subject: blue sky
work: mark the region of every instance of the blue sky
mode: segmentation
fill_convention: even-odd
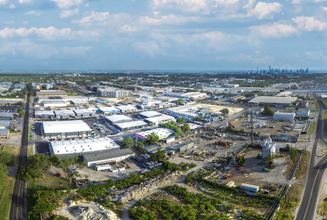
[[[232,0],[0,0],[0,70],[81,70],[104,69],[197,70],[244,69],[268,68],[268,66],[284,68],[295,68],[326,69],[327,57],[327,0],[288,0],[280,1]]]

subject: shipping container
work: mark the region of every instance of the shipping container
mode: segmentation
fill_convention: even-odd
[[[241,189],[253,192],[258,192],[259,190],[259,186],[252,185],[243,183],[241,185]]]
[[[225,147],[229,145],[227,143],[222,141],[218,141],[218,145],[222,146],[226,146]]]
[[[229,122],[229,125],[233,125],[235,122],[236,121],[233,121]]]
[[[236,184],[235,183],[234,181],[229,181],[226,185],[226,186],[231,187],[232,187]]]

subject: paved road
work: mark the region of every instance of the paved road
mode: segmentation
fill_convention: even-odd
[[[16,179],[13,191],[11,205],[9,215],[9,220],[23,220],[27,219],[26,206],[26,183],[24,180]],[[28,149],[28,136],[29,128],[28,130],[29,114],[29,93],[28,93],[26,101],[26,105],[25,112],[23,129],[19,159],[19,161],[17,173],[18,173],[20,169],[26,166]]]
[[[316,136],[311,156],[310,165],[305,189],[299,211],[297,215],[296,220],[312,220],[315,214],[317,205],[317,200],[319,197],[319,190],[321,185],[321,181],[325,170],[327,167],[327,155],[325,156],[315,165],[316,153],[317,148],[318,144],[320,145],[327,146],[327,143],[324,139],[323,134],[324,129],[323,118],[324,107],[318,102],[320,106],[319,116],[318,119]]]

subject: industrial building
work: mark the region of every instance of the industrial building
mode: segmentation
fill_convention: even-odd
[[[130,93],[131,92],[127,90],[123,90],[115,88],[101,88],[97,89],[97,92],[98,96],[103,97],[111,97],[115,98],[122,97],[128,97]]]
[[[186,142],[176,145],[169,147],[171,150],[182,152],[185,152],[186,150],[191,148],[194,147],[194,142],[192,141],[186,141]]]
[[[44,107],[65,107],[69,105],[70,103],[71,102],[57,99],[52,99],[54,100],[46,100],[41,103],[40,104]]]
[[[5,138],[5,139],[9,138],[10,131],[11,130],[7,128],[3,128],[1,129],[0,130],[0,138]]]
[[[100,164],[104,164],[114,162],[118,162],[129,158],[134,156],[135,154],[132,150],[128,149],[121,149],[117,150],[113,150],[111,151],[98,153],[90,154],[83,155],[84,162],[86,162],[88,167],[96,166],[96,165]]]
[[[241,95],[237,95],[237,96],[230,97],[225,100],[228,102],[235,103],[239,101],[237,100],[243,100],[247,97],[245,97]]]
[[[67,93],[65,91],[61,90],[41,90],[38,92],[36,92],[36,95],[37,97],[42,96],[67,96]]]
[[[250,101],[249,102],[250,105],[263,105],[268,104],[269,106],[280,107],[288,107],[292,106],[292,102],[296,101],[297,98],[295,97],[280,97],[262,96],[258,96],[260,97],[256,97]]]
[[[276,145],[276,143],[273,143],[271,138],[268,138],[262,141],[262,158],[266,158],[265,157],[274,155],[278,156],[279,154],[279,149]]]
[[[124,115],[111,115],[113,116],[109,116],[105,117],[105,119],[109,124],[113,125],[118,123],[122,123],[134,121],[132,119]]]
[[[77,91],[85,95],[94,95],[97,94],[93,91],[88,90],[79,88],[78,87]]]
[[[55,118],[59,119],[63,119],[76,118],[76,117],[75,113],[71,110],[56,110],[55,112],[54,110]]]
[[[157,108],[158,107],[162,106],[162,102],[161,100],[147,99],[143,99],[142,101],[142,105],[144,109],[148,109],[148,110]]]
[[[131,105],[122,105],[115,107],[121,111],[121,113],[131,113],[136,111],[137,109],[137,108]]]
[[[92,130],[84,121],[80,120],[68,120],[66,121],[47,121],[42,123],[41,126],[41,132],[44,137],[49,138],[58,138],[77,137],[82,137],[87,136],[92,134]]]
[[[0,112],[0,120],[12,120],[14,113],[6,112]]]
[[[9,128],[11,125],[11,121],[9,120],[0,120],[0,129]]]
[[[53,111],[35,111],[35,118],[38,119],[51,119],[55,118],[55,113],[54,115]]]
[[[138,139],[146,140],[148,135],[154,133],[160,138],[158,139],[162,139],[166,138],[174,133],[176,133],[172,130],[167,128],[158,128],[150,130],[147,131],[143,131],[135,134],[135,138]]]
[[[150,125],[157,125],[161,123],[166,123],[172,121],[176,121],[174,117],[167,115],[162,115],[162,116],[147,118],[143,120],[148,123]]]
[[[167,92],[166,94],[165,92],[165,96],[170,96],[180,98],[186,99],[190,99],[191,97],[195,99],[208,97],[206,93],[196,92],[180,93],[171,92]]]
[[[51,154],[59,155],[68,154],[79,154],[91,152],[95,152],[106,151],[114,149],[118,149],[121,147],[115,142],[109,138],[99,138],[95,139],[74,140],[70,141],[53,141],[49,142],[49,147]]]
[[[139,116],[141,116],[143,118],[149,118],[153,117],[162,116],[162,114],[158,112],[154,111],[145,111],[140,113],[139,112]]]
[[[294,113],[279,112],[275,112],[273,116],[273,120],[282,120],[293,121],[296,114]]]
[[[115,127],[120,130],[122,131],[126,131],[131,130],[143,128],[148,126],[148,124],[143,121],[130,121],[132,122],[119,123],[115,124]]]
[[[173,116],[180,117],[182,117],[188,120],[192,120],[198,115],[193,113],[193,112],[198,108],[192,105],[184,105],[186,106],[172,107],[174,108],[165,109],[164,112],[168,113]]]
[[[95,116],[95,112],[91,111],[93,110],[83,109],[77,109],[72,111],[74,112],[76,117],[93,117]]]
[[[19,102],[23,102],[25,101],[24,99],[16,98],[0,98],[0,106],[14,105]]]
[[[104,115],[120,114],[121,112],[120,110],[114,107],[102,107],[104,108],[99,108],[98,112]]]

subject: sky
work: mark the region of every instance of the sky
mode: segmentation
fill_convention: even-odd
[[[0,70],[110,70],[114,69],[147,70],[228,70],[268,69],[269,64],[274,68],[306,68],[323,70],[327,69],[327,0],[286,0],[280,1],[232,0],[0,0]]]

